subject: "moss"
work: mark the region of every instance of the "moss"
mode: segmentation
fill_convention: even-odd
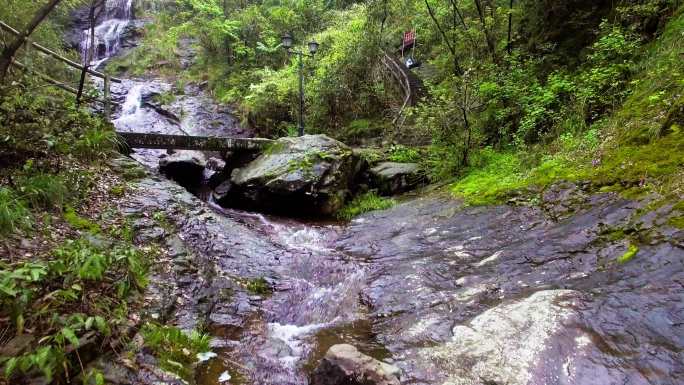
[[[379,197],[375,192],[372,191],[365,194],[358,196],[351,201],[339,211],[335,215],[340,219],[349,220],[363,213],[378,210],[384,210],[390,208],[396,204],[396,201],[390,198]]]
[[[632,260],[637,255],[639,251],[639,247],[633,244],[630,244],[627,251],[617,259],[617,263],[623,264],[628,262]]]
[[[93,233],[101,233],[101,228],[98,224],[78,215],[73,208],[68,207],[64,214],[64,219],[69,225],[75,229],[87,231]]]
[[[128,187],[124,184],[117,184],[119,185],[112,186],[109,191],[111,195],[115,196],[116,197],[122,197],[125,195],[127,188]]]
[[[280,152],[285,149],[286,146],[284,142],[274,141],[266,146],[263,150],[263,154],[269,155],[274,154]]]
[[[267,295],[272,293],[272,289],[266,280],[262,277],[254,279],[247,281],[246,288],[250,293],[258,295]]]
[[[127,181],[134,181],[139,180],[143,178],[147,175],[144,169],[143,169],[139,167],[131,167],[123,170],[121,172],[122,177]]]
[[[611,229],[603,232],[602,235],[603,236],[610,241],[615,242],[626,238],[627,234],[623,229],[616,228],[618,229]]]
[[[451,186],[452,193],[458,197],[464,198],[467,204],[476,205],[480,205],[495,204],[503,201],[511,192],[524,186],[525,177],[523,173],[523,168],[519,157],[513,153],[498,153],[489,151],[483,165],[479,167],[471,169],[463,178]]]
[[[668,222],[668,225],[670,225],[679,229],[684,229],[684,215],[680,216],[674,217],[669,218]]]

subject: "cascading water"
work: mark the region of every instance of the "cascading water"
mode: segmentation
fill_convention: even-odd
[[[240,216],[241,222],[247,222],[265,238],[283,252],[277,257],[288,261],[279,267],[276,292],[260,304],[260,314],[250,321],[232,354],[240,355],[240,361],[252,368],[243,373],[248,379],[245,383],[280,385],[304,385],[308,383],[305,365],[311,357],[320,358],[330,344],[348,341],[362,347],[370,339],[365,335],[357,340],[357,321],[365,319],[366,308],[358,302],[360,291],[367,279],[367,273],[362,264],[347,259],[327,246],[337,237],[339,228],[335,226],[303,224],[295,221],[269,218],[261,215],[227,210],[215,206],[216,210],[230,217]],[[183,95],[174,95],[174,100],[166,105],[159,105],[154,96],[172,92],[174,87],[164,79],[124,79],[123,84],[113,86],[113,94],[118,97],[121,103],[113,121],[117,131],[174,134],[242,136],[246,134],[229,111],[220,107],[196,85],[185,85]],[[99,65],[119,52],[121,44],[121,35],[132,21],[132,0],[109,0],[104,18],[95,29],[96,54],[93,65]],[[161,157],[166,155],[163,150],[136,150],[132,157],[149,167],[156,167]],[[89,31],[85,31],[82,43],[83,55],[87,54],[91,37]],[[214,385],[220,382],[218,375],[213,375],[201,384]],[[253,250],[255,260],[261,257],[258,250]],[[328,333],[321,343],[320,333]],[[217,322],[216,327],[228,326]],[[248,330],[257,330],[254,336]]]
[[[89,57],[89,52],[91,48],[91,42],[94,49],[94,53],[91,65],[96,68],[119,51],[121,47],[121,38],[126,28],[130,24],[133,14],[132,10],[133,4],[133,0],[108,0],[105,7],[103,21],[94,28],[94,36],[91,36],[91,30],[87,29],[83,31],[83,38],[80,45],[83,58]]]

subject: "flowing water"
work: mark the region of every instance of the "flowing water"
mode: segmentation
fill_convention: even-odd
[[[216,259],[218,277],[265,277],[275,290],[266,296],[237,291],[212,309],[208,326],[217,357],[199,368],[198,382],[203,385],[229,384],[306,385],[311,368],[332,344],[346,342],[379,359],[391,360],[402,369],[404,384],[516,384],[545,385],[578,384],[678,384],[684,376],[684,302],[681,295],[684,279],[684,232],[665,228],[667,207],[651,214],[640,205],[609,194],[596,194],[571,186],[543,193],[543,210],[533,207],[462,208],[451,199],[417,199],[388,211],[368,215],[344,227],[331,223],[310,223],[221,208],[209,202],[219,219],[206,222],[193,236]],[[215,135],[248,135],[229,110],[217,106],[198,86],[186,87],[186,93],[167,105],[154,103],[154,96],[174,89],[164,79],[128,79],[113,92],[122,104],[113,122],[120,131]],[[109,2],[108,15],[95,32],[105,48],[97,57],[100,61],[118,53],[121,34],[132,15],[129,1]],[[648,230],[651,242],[642,246],[635,261],[617,266],[614,261],[628,249],[628,239],[605,239],[606,228]],[[154,168],[163,151],[137,151],[135,158]],[[179,315],[178,325],[191,327],[195,324]]]
[[[368,275],[365,266],[334,250],[332,244],[339,236],[342,227],[329,223],[306,223],[236,210],[229,210],[210,204],[215,211],[252,229],[279,251],[276,258],[286,262],[279,264],[274,274],[278,277],[272,294],[259,299],[259,310],[248,317],[240,328],[215,322],[210,328],[214,337],[213,348],[232,364],[220,359],[212,360],[200,373],[199,382],[204,385],[219,384],[219,378],[231,377],[230,383],[251,383],[267,385],[306,384],[314,363],[334,344],[344,342],[353,343],[361,350],[380,358],[388,356],[387,351],[375,341],[367,315],[368,310],[358,299]],[[174,91],[174,87],[164,79],[140,79],[124,79],[122,84],[113,86],[112,93],[120,103],[113,122],[118,131],[193,135],[246,136],[249,132],[242,128],[230,110],[220,107],[196,85],[186,85],[184,92],[168,105],[160,106],[154,102],[154,96]],[[95,31],[98,52],[96,65],[100,65],[119,52],[122,33],[131,21],[131,0],[108,2],[107,15]],[[166,152],[159,150],[136,150],[132,157],[154,169]],[[84,31],[82,47],[86,55],[90,37],[89,31]],[[254,260],[260,259],[259,250],[254,250]]]

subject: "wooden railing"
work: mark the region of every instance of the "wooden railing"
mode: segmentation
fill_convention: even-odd
[[[393,125],[396,125],[399,120],[403,117],[403,112],[407,106],[416,104],[423,92],[423,88],[422,83],[416,75],[412,74],[406,66],[400,61],[386,52],[383,52],[382,63],[399,84],[404,94],[404,98],[403,103],[393,121]]]
[[[104,80],[103,90],[104,94],[103,98],[96,98],[84,96],[86,100],[97,102],[104,104],[105,115],[109,120],[111,113],[111,105],[116,103],[111,100],[111,83],[122,83],[121,79],[112,77],[105,73],[100,72],[84,66],[51,50],[27,39],[25,43],[27,47],[34,48],[40,52],[61,61],[67,65],[80,71],[86,70],[87,73],[94,77],[100,78]],[[26,65],[14,59],[12,65],[26,72],[31,72],[43,80],[65,91],[79,95],[78,90],[64,83],[31,69]],[[0,21],[0,29],[19,37],[23,35],[20,32],[2,21]]]
[[[218,137],[192,136],[142,133],[122,132],[117,132],[122,143],[129,149],[139,148],[156,149],[174,149],[210,151],[238,151],[257,152],[263,150],[273,143],[274,140],[258,138],[240,138]]]

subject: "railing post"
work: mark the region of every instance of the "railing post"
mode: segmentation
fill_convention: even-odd
[[[111,100],[110,102],[111,97],[110,86],[111,84],[110,80],[110,76],[111,75],[105,74],[104,81],[104,99],[105,103],[104,110],[105,118],[108,120],[112,119],[111,118]]]

